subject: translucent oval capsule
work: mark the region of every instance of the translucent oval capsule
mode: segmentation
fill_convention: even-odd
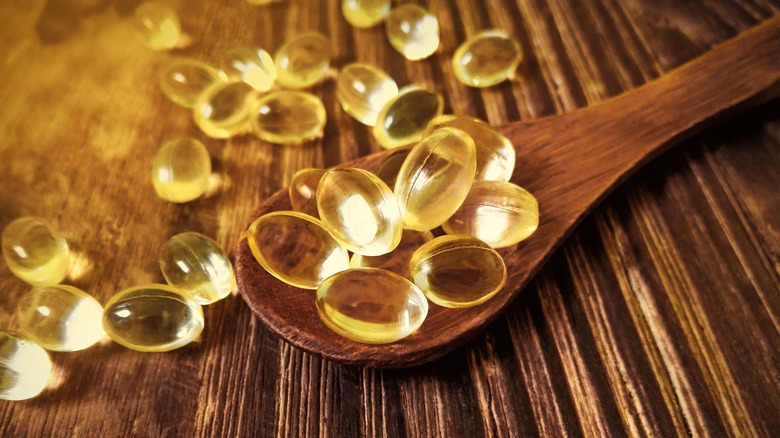
[[[267,91],[271,89],[277,76],[277,72],[272,57],[265,50],[261,49],[241,47],[234,47],[224,52],[221,57],[220,62],[220,66],[222,71],[227,78],[232,81],[244,81],[258,91]]]
[[[417,60],[425,58],[433,54],[438,47],[440,42],[438,21],[436,17],[420,6],[413,3],[405,3],[392,9],[385,21],[385,28],[388,39],[391,45],[408,60]]]
[[[112,340],[130,349],[147,352],[160,352],[173,350],[188,344],[198,337],[205,325],[201,306],[186,293],[167,285],[151,284],[131,288],[120,292],[110,299],[104,310],[102,322],[104,330]]]
[[[294,211],[300,212],[314,217],[319,218],[316,199],[316,191],[320,181],[325,172],[323,169],[308,168],[297,171],[292,178],[289,187],[289,192],[291,204]]]
[[[193,232],[186,232],[175,235],[164,244],[160,254],[160,263],[162,272],[168,284],[178,289],[188,292],[198,304],[207,305],[225,298],[236,286],[235,278],[232,265],[227,255],[215,241],[202,234]]]
[[[257,93],[251,86],[244,82],[219,82],[209,87],[200,95],[193,108],[194,120],[197,126],[207,135],[214,138],[228,138],[248,130],[250,110],[257,98]]]
[[[499,83],[507,79],[516,69],[522,58],[522,52],[518,43],[501,31],[495,30],[485,30],[462,43],[455,51],[452,60],[453,67],[456,77],[464,84],[475,87],[488,87]]]
[[[387,253],[394,249],[400,241],[403,229],[401,217],[396,200],[388,186],[374,175],[362,169],[350,168],[336,168],[328,171],[323,175],[316,193],[317,204],[320,217],[327,230],[346,250],[365,255],[379,255]]]
[[[45,389],[52,374],[52,363],[45,350],[33,342],[25,339],[9,331],[0,330],[0,400],[22,400],[34,397]]]
[[[500,291],[506,281],[506,268],[502,258],[493,248],[476,238],[464,235],[445,235],[436,238],[420,247],[413,255],[410,264],[413,282],[420,288],[428,299],[439,305],[452,308],[473,306],[484,302]]]
[[[341,4],[342,10],[342,14],[348,23],[359,28],[366,28],[371,27],[379,23],[387,17],[391,9],[391,0],[342,0]]]
[[[424,136],[430,135],[434,130],[443,127],[450,127],[459,129],[467,133],[474,141],[477,152],[477,164],[475,180],[486,180],[509,181],[514,170],[516,153],[512,143],[504,136],[487,123],[481,120],[472,117],[451,115],[441,115],[432,120],[427,126]]]
[[[377,167],[375,174],[378,177],[390,187],[394,188],[400,168],[412,149],[413,145],[407,145],[393,149],[388,155],[384,157]]]
[[[287,144],[295,144],[321,136],[326,120],[326,112],[321,100],[316,96],[307,92],[283,90],[269,93],[260,97],[251,110],[250,120],[253,131],[261,139],[272,143]]]
[[[354,254],[350,260],[350,267],[367,267],[385,269],[393,272],[406,278],[411,278],[411,274],[409,263],[414,252],[425,243],[433,239],[433,234],[429,231],[418,231],[404,228],[400,242],[397,247],[390,252],[386,254],[375,256],[365,256],[358,254]]]
[[[136,35],[141,42],[152,50],[168,50],[177,46],[181,36],[181,28],[178,16],[175,10],[167,4],[159,2],[145,2],[136,8],[135,13]]]
[[[346,112],[357,120],[366,125],[372,126],[376,125],[378,115],[383,106],[391,99],[398,94],[398,88],[395,81],[382,71],[366,64],[354,63],[346,66],[339,72],[336,88],[336,95],[342,107]]]
[[[500,248],[513,245],[527,238],[537,229],[539,221],[539,213],[538,204],[534,196],[522,188],[512,183],[501,181],[475,181],[468,195],[459,208],[442,226],[445,232],[449,234],[466,234],[479,238],[494,248]]]
[[[476,163],[476,153],[473,140],[462,131],[452,128],[441,128],[417,144],[409,154],[399,172],[394,190],[403,217],[404,227],[421,231],[430,230],[442,224],[457,210],[468,193],[474,178]]]
[[[345,337],[358,342],[379,344],[393,342],[412,334],[423,323],[428,311],[428,303],[421,291],[407,279],[389,271],[370,268],[353,268],[336,274],[325,280],[317,290],[316,306],[321,319],[331,330]]]
[[[373,137],[385,148],[389,149],[420,141],[428,123],[443,112],[443,100],[439,94],[431,90],[416,86],[407,86],[400,90],[398,95],[386,103],[377,116],[377,122],[373,129]]]
[[[209,154],[204,145],[195,139],[180,139],[166,142],[156,154],[153,162],[151,175],[154,188],[159,197],[167,201],[179,203],[191,201],[199,197],[207,190],[211,173],[211,162]]]
[[[299,89],[309,87],[323,79],[330,63],[330,43],[328,39],[318,33],[309,33],[295,37],[284,44],[275,54],[274,59],[277,72],[277,80],[284,88]]]
[[[161,72],[159,78],[161,88],[165,95],[178,104],[188,108],[192,108],[200,95],[210,86],[214,84],[222,81],[218,70],[211,66],[200,61],[189,59],[182,59],[172,63]]]
[[[267,213],[259,218],[248,228],[247,238],[252,254],[264,269],[280,280],[293,286],[305,289],[316,289],[320,282],[337,272],[347,269],[349,264],[347,251],[332,237],[319,220],[301,213],[289,211]]]
[[[13,221],[6,226],[2,234],[2,252],[6,263],[12,273],[26,282],[35,286],[46,286],[58,284],[67,276],[71,266],[67,242],[44,220],[32,217],[22,217]]]
[[[80,289],[65,285],[52,286],[34,289],[23,296],[17,304],[16,314],[20,334],[44,348],[53,351],[75,351],[87,348],[98,342],[104,334],[101,324],[103,309],[96,299]]]

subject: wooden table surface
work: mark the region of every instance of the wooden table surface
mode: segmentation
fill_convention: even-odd
[[[22,402],[0,401],[0,436],[443,436],[775,436],[780,432],[780,113],[776,100],[715,126],[651,162],[605,200],[584,222],[502,317],[468,344],[436,362],[408,369],[384,370],[341,365],[299,351],[265,331],[238,295],[204,308],[206,328],[197,342],[174,352],[152,354],[130,351],[108,340],[79,353],[51,353],[56,377],[41,396]],[[559,113],[590,105],[651,80],[780,11],[776,0],[585,0],[423,1],[439,20],[443,39],[436,55],[424,61],[407,62],[388,44],[382,26],[364,30],[351,28],[343,19],[336,1],[288,0],[268,6],[251,6],[243,0],[201,1],[169,0],[177,9],[191,45],[168,52],[151,52],[134,39],[131,14],[137,0],[2,0],[0,10],[0,229],[18,216],[33,215],[48,219],[63,233],[76,254],[74,271],[65,282],[83,288],[104,304],[115,292],[136,285],[163,281],[156,254],[171,235],[190,230],[205,233],[232,250],[254,207],[305,167],[326,167],[380,150],[368,129],[343,113],[334,95],[335,71],[353,60],[373,64],[390,73],[400,85],[421,83],[443,94],[446,112],[476,116],[495,124]],[[288,37],[316,30],[332,38],[334,75],[312,89],[324,102],[329,117],[323,139],[294,147],[266,144],[248,134],[227,141],[210,139],[198,131],[188,111],[169,101],[158,88],[157,74],[171,59],[190,56],[214,64],[223,50],[236,45],[260,46],[272,52]],[[206,144],[214,166],[214,186],[206,197],[180,206],[156,197],[148,176],[153,155],[164,141],[191,136]],[[450,69],[450,56],[463,39],[488,27],[502,28],[521,42],[525,57],[513,80],[481,91],[460,85]],[[30,288],[0,263],[0,328],[14,328],[15,301]]]

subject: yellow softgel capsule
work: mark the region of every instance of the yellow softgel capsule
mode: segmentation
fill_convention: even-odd
[[[385,28],[388,39],[391,45],[408,60],[417,60],[425,58],[433,54],[438,47],[440,42],[438,21],[436,17],[420,6],[412,3],[406,3],[393,8],[385,21]]]
[[[402,235],[403,225],[397,202],[390,188],[376,176],[365,170],[353,168],[336,168],[326,172],[320,181],[316,194],[316,199],[319,215],[325,227],[344,248],[355,253],[372,256],[385,254],[393,250],[399,243]]]
[[[420,288],[428,299],[439,305],[452,308],[473,306],[484,302],[500,291],[506,280],[506,268],[502,258],[493,248],[476,238],[465,235],[445,235],[436,238],[421,246],[412,256],[410,263],[413,282]]]
[[[485,30],[462,43],[456,50],[452,59],[453,69],[458,80],[467,85],[475,87],[488,87],[499,83],[507,79],[516,69],[522,58],[522,52],[518,43],[503,32],[498,30]]]
[[[224,82],[216,83],[206,89],[199,97],[193,107],[193,114],[196,125],[207,135],[214,138],[228,138],[248,130],[250,110],[257,99],[257,92],[248,83],[238,81],[236,82]]]
[[[366,28],[371,27],[379,23],[387,17],[391,9],[391,0],[342,0],[341,6],[342,8],[342,14],[348,23],[359,28]]]
[[[301,213],[289,211],[281,211],[266,214],[257,219],[248,229],[247,238],[252,254],[261,266],[272,275],[284,282],[293,286],[305,289],[316,289],[322,281],[337,272],[347,269],[349,264],[348,253],[329,233],[318,219]]]
[[[135,13],[136,34],[138,39],[145,45],[153,50],[168,50],[177,46],[182,35],[179,19],[175,10],[170,6],[164,3],[158,2],[145,2],[136,8]]]
[[[34,289],[23,296],[17,304],[16,314],[20,334],[44,348],[53,351],[77,351],[90,347],[99,341],[104,334],[101,324],[103,308],[92,296],[77,288],[65,285],[52,286]]]
[[[472,117],[451,115],[441,115],[432,120],[427,126],[424,136],[430,135],[435,130],[442,127],[450,127],[459,129],[467,133],[475,142],[477,154],[477,164],[475,176],[475,180],[486,180],[509,181],[514,170],[516,153],[512,143],[504,136],[487,123],[481,120]]]
[[[221,56],[220,61],[220,66],[223,73],[229,81],[244,81],[258,91],[267,91],[271,89],[277,76],[277,72],[272,58],[270,54],[262,49],[242,47],[235,47],[225,51]]]
[[[211,171],[211,161],[207,150],[203,144],[194,139],[179,139],[167,142],[162,146],[155,156],[152,167],[151,175],[154,188],[159,197],[167,201],[178,203],[191,201],[201,196],[208,188]]]
[[[373,137],[385,148],[390,149],[419,141],[422,137],[428,123],[443,112],[443,100],[439,94],[431,90],[417,86],[408,86],[401,89],[398,95],[387,102],[377,115],[377,122],[373,128]]]
[[[318,33],[308,33],[296,37],[290,40],[277,50],[274,57],[277,74],[277,80],[282,87],[293,89],[299,89],[311,86],[323,79],[330,63],[330,43],[328,39]]]
[[[389,154],[384,157],[377,167],[375,174],[378,177],[390,187],[394,188],[400,168],[412,149],[414,145],[407,145],[393,149]]]
[[[378,115],[380,111],[387,102],[398,94],[398,88],[395,81],[382,71],[369,65],[357,63],[346,65],[339,73],[336,88],[336,95],[343,109],[350,115],[365,125],[372,126],[376,125]]]
[[[474,179],[476,164],[476,152],[473,140],[462,131],[452,128],[442,128],[435,131],[416,145],[408,155],[398,174],[394,190],[403,217],[404,227],[421,231],[430,230],[442,224],[458,209],[468,193]]]
[[[0,400],[22,400],[34,397],[45,389],[52,374],[52,363],[46,351],[38,345],[12,332],[0,330]]]
[[[120,292],[110,299],[105,307],[102,320],[103,328],[112,340],[130,349],[146,352],[163,352],[179,348],[195,340],[204,328],[204,320],[201,306],[186,293],[167,285],[152,284],[131,288]]]
[[[425,243],[433,239],[433,234],[429,231],[419,231],[408,229],[404,229],[398,246],[390,252],[386,254],[375,256],[365,256],[358,254],[354,254],[350,260],[350,267],[366,267],[386,269],[406,278],[411,278],[411,272],[409,267],[409,263],[414,252]]]
[[[494,248],[500,248],[513,245],[527,238],[537,229],[539,221],[539,213],[538,204],[534,196],[522,188],[512,183],[501,181],[475,181],[460,208],[441,226],[447,234],[466,234],[479,238]]]
[[[300,212],[314,217],[319,218],[316,199],[316,191],[320,181],[325,172],[323,169],[309,168],[298,170],[292,177],[289,187],[289,194],[292,207],[294,211]]]
[[[216,242],[204,235],[194,232],[185,232],[173,236],[164,244],[160,254],[160,264],[162,272],[168,284],[178,289],[186,291],[198,304],[208,305],[224,298],[237,287],[232,265],[227,255]]]
[[[326,112],[321,100],[316,96],[310,93],[299,91],[282,90],[262,95],[251,109],[250,121],[253,131],[260,139],[273,143],[286,144],[295,144],[321,136],[326,120]]]
[[[4,228],[2,235],[2,252],[6,263],[12,273],[26,282],[35,286],[46,286],[58,284],[67,276],[71,266],[68,247],[65,239],[58,234],[50,224],[43,220],[33,217],[23,217],[14,220]]]
[[[370,268],[353,268],[336,274],[325,280],[317,289],[316,306],[321,319],[331,330],[347,338],[358,342],[379,344],[397,341],[413,333],[423,323],[428,311],[428,303],[421,291],[407,279],[387,270]]]
[[[214,84],[222,81],[219,71],[213,67],[200,61],[192,59],[182,59],[174,62],[167,66],[159,75],[160,86],[164,94],[177,104],[188,108],[192,108],[200,95],[210,86]]]

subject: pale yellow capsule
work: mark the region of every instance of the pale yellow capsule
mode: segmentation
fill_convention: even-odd
[[[413,3],[405,3],[392,9],[385,21],[385,29],[390,44],[400,53],[409,60],[417,60],[425,58],[433,54],[439,46],[439,26],[436,17],[420,6]]]
[[[13,274],[26,282],[35,286],[46,286],[58,284],[67,276],[71,265],[67,242],[46,221],[33,217],[23,217],[14,220],[5,227],[2,233],[2,251],[5,262]]]
[[[386,155],[377,167],[375,174],[378,177],[390,187],[394,188],[400,168],[412,149],[414,145],[407,145],[393,149],[387,156]]]
[[[389,149],[416,142],[421,139],[427,125],[434,118],[442,114],[443,108],[443,101],[441,96],[435,92],[422,87],[414,86],[408,86],[401,89],[398,95],[386,103],[377,116],[377,122],[372,131],[375,139],[385,148]]]
[[[353,268],[336,274],[325,280],[317,290],[316,306],[321,319],[333,331],[349,339],[359,342],[380,344],[393,342],[412,334],[423,323],[428,311],[428,303],[421,291],[407,279],[387,270],[368,268]]]
[[[223,73],[229,81],[244,81],[258,91],[267,91],[271,89],[277,76],[277,72],[272,58],[270,54],[262,49],[242,47],[234,47],[224,52],[220,59],[220,66]]]
[[[175,10],[167,4],[159,2],[145,2],[136,8],[135,13],[136,35],[141,42],[152,50],[168,50],[177,46],[181,36],[181,28],[179,20]]]
[[[171,202],[180,203],[191,201],[201,196],[208,188],[211,171],[211,162],[209,154],[204,145],[195,139],[180,139],[166,142],[156,154],[152,166],[151,176],[154,189],[160,198]]]
[[[475,87],[488,87],[499,83],[507,79],[516,69],[522,58],[522,52],[518,43],[503,32],[498,30],[485,30],[467,40],[456,49],[452,59],[452,64],[456,77],[464,84]]]
[[[244,82],[218,82],[209,87],[200,95],[193,108],[194,122],[207,135],[214,138],[228,138],[249,130],[249,118],[250,110],[257,98],[257,92],[249,85]]]
[[[365,256],[358,254],[354,254],[350,260],[350,267],[366,267],[386,269],[406,278],[411,278],[411,274],[409,263],[414,252],[425,243],[433,239],[433,234],[429,231],[419,231],[408,229],[404,229],[402,235],[401,240],[397,247],[387,254],[376,256]]]
[[[0,330],[0,400],[22,400],[34,397],[45,389],[52,374],[52,363],[46,351],[36,344],[12,332]]]
[[[380,111],[387,102],[398,94],[398,88],[395,81],[382,71],[369,65],[357,63],[346,65],[339,73],[336,88],[336,95],[343,109],[354,118],[364,124],[371,126],[376,125],[378,115]]]
[[[308,168],[297,171],[292,178],[289,187],[289,192],[291,204],[294,211],[300,212],[314,217],[319,218],[316,199],[316,191],[320,181],[325,172],[323,169]]]
[[[159,78],[161,88],[165,95],[178,104],[188,108],[192,108],[200,95],[210,86],[214,84],[222,81],[219,71],[213,67],[199,61],[191,59],[181,59],[172,63],[161,72]]]
[[[276,51],[274,58],[277,74],[277,80],[282,87],[293,89],[299,89],[311,86],[323,79],[329,67],[330,61],[330,43],[328,39],[318,33],[308,33],[296,37],[290,40]]]
[[[391,0],[342,0],[342,13],[347,22],[356,27],[361,28],[366,28],[371,27],[379,23],[387,17],[391,9]]]
[[[253,131],[260,139],[273,143],[286,144],[295,144],[321,136],[326,122],[326,112],[321,100],[316,96],[310,93],[299,91],[282,90],[266,94],[260,97],[251,110],[250,120]]]

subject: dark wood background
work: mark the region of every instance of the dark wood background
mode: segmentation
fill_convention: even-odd
[[[780,111],[776,101],[722,123],[670,151],[643,168],[590,215],[507,312],[472,342],[436,362],[408,369],[382,370],[341,365],[301,352],[266,332],[237,295],[205,308],[206,327],[198,342],[177,351],[157,354],[137,353],[107,341],[82,352],[51,354],[56,370],[52,385],[37,398],[20,402],[0,401],[0,436],[465,436],[778,436],[780,429]],[[171,235],[188,230],[203,232],[232,250],[256,204],[288,183],[294,171],[304,167],[326,167],[380,150],[367,128],[344,114],[335,98],[333,77],[312,89],[324,100],[329,119],[322,139],[293,148],[266,144],[247,134],[227,141],[208,139],[196,129],[188,111],[170,102],[159,90],[156,73],[175,57],[190,56],[214,64],[223,50],[235,45],[255,45],[274,51],[287,37],[317,29],[332,38],[334,70],[354,60],[371,63],[389,72],[400,85],[419,83],[443,93],[447,112],[476,116],[495,124],[561,113],[595,103],[650,80],[780,11],[780,2],[772,0],[564,0],[423,1],[441,22],[442,44],[433,58],[409,63],[391,48],[381,26],[366,30],[352,29],[342,18],[336,1],[289,0],[257,8],[242,0],[172,1],[191,40],[188,47],[164,53],[151,52],[134,39],[131,15],[135,0],[2,0],[0,10],[0,228],[21,215],[37,215],[55,223],[77,254],[75,271],[66,282],[90,292],[103,303],[124,287],[163,281],[156,254]],[[148,177],[153,155],[164,141],[187,135],[207,144],[216,174],[209,196],[181,206],[157,199]],[[482,91],[461,86],[450,70],[450,57],[461,40],[487,27],[501,28],[520,40],[525,57],[513,80]],[[29,287],[0,263],[0,328],[13,328],[15,302]]]

